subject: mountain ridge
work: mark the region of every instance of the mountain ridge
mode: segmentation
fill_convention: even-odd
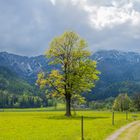
[[[131,91],[130,90],[128,86],[127,89],[129,89],[129,91],[125,90],[119,90],[119,87],[125,83],[130,86],[131,85],[137,86],[137,90],[138,89],[140,80],[140,73],[139,75],[140,67],[140,54],[136,52],[126,52],[114,50],[106,51],[108,50],[104,50],[96,52],[90,58],[97,61],[97,70],[98,68],[100,72],[101,70],[100,80],[98,81],[96,86],[94,90],[92,90],[92,94],[93,98],[98,99],[103,98],[99,96],[101,95],[106,97],[105,98],[112,96],[116,96],[119,92],[125,91],[129,93]],[[33,84],[35,83],[37,76],[37,74],[41,71],[48,71],[57,67],[48,65],[48,59],[44,56],[42,55],[30,57],[17,55],[5,52],[0,52],[0,66],[8,67],[8,68],[12,70],[23,79]],[[117,91],[112,91],[112,95],[109,89],[117,86],[115,85],[118,84],[118,89]],[[131,83],[126,83],[129,82]],[[132,83],[134,84],[129,84]]]

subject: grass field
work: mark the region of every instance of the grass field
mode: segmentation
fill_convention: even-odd
[[[129,120],[126,120],[126,116],[125,113],[115,113],[115,124],[116,125],[112,126],[112,116],[111,112],[85,111],[79,111],[77,112],[77,116],[69,118],[64,117],[64,111],[44,111],[36,112],[29,109],[28,111],[24,109],[24,112],[13,112],[9,110],[4,110],[7,112],[0,112],[0,140],[80,140],[81,138],[81,127],[80,129],[81,121],[81,115],[85,116],[84,117],[84,134],[85,140],[102,140],[105,138],[115,130],[124,125],[134,120],[132,117],[133,114],[129,114]],[[138,114],[137,113],[138,118],[136,119],[139,119],[140,115]]]

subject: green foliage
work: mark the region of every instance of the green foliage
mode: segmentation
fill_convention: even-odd
[[[85,98],[78,94],[74,94],[76,95],[73,95],[71,100],[71,104],[75,105],[79,105],[87,103],[86,102]]]
[[[139,112],[140,110],[140,93],[137,93],[133,95],[133,100],[134,106]]]
[[[25,81],[19,78],[15,73],[11,71],[7,68],[3,67],[0,67],[0,108],[18,108],[35,107],[41,107],[41,105],[45,106],[47,105],[47,101],[44,97],[43,94],[38,94],[42,92],[38,90],[35,86],[31,85]]]
[[[132,101],[131,100],[128,96],[127,94],[119,94],[116,98],[114,102],[113,109],[119,111],[125,111],[130,109],[130,105]]]
[[[49,89],[49,93],[53,96],[56,96],[65,97],[67,105],[68,105],[67,111],[69,110],[68,116],[69,114],[70,116],[70,107],[71,97],[77,94],[79,94],[91,91],[91,90],[95,85],[95,81],[97,81],[99,72],[96,68],[96,62],[90,59],[89,60],[90,53],[87,49],[86,51],[87,45],[86,41],[82,39],[79,35],[73,32],[65,32],[65,33],[58,37],[54,38],[50,44],[50,48],[49,49],[46,53],[46,58],[47,56],[50,60],[50,64],[56,65],[56,64],[60,66],[59,70],[53,70],[49,73],[39,73],[37,83],[39,84],[41,88],[45,87],[45,88]]]
[[[57,105],[57,99],[55,98],[52,98],[48,99],[48,106],[54,106],[56,109]]]
[[[24,94],[22,93],[26,92],[31,95],[34,94],[35,90],[35,88],[25,81],[18,77],[15,73],[11,71],[7,68],[3,67],[0,67],[0,90],[5,90],[9,92],[10,93],[16,94],[19,95]]]
[[[89,106],[91,109],[98,110],[111,110],[113,105],[114,99],[115,98],[111,97],[104,100],[96,101],[89,102]]]
[[[132,81],[116,82],[110,82],[112,83],[108,84],[107,77],[103,82],[102,77],[103,76],[101,73],[101,78],[97,83],[95,89],[94,89],[92,94],[87,94],[85,95],[88,100],[90,101],[95,99],[98,100],[102,100],[104,99],[113,96],[111,97],[116,97],[118,94],[123,93],[128,93],[129,96],[131,96],[135,93],[138,93],[140,90],[140,82],[136,81]]]
[[[92,101],[89,105],[91,109],[98,110],[100,110],[104,108],[104,106],[103,102],[96,101]]]
[[[37,107],[41,107],[42,103],[42,99],[40,97],[36,96],[26,95],[27,94],[20,95],[12,94],[5,90],[5,91],[0,90],[0,108],[26,108]]]

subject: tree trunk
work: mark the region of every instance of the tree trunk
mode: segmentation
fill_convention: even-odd
[[[66,94],[65,98],[66,100],[66,114],[64,114],[68,117],[72,116],[71,115],[71,95],[70,94]]]

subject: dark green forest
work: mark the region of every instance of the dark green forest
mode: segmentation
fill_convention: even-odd
[[[6,53],[0,53],[0,107],[9,108],[16,108],[39,107],[45,107],[49,105],[53,105],[53,100],[47,98],[45,92],[40,90],[35,84],[39,71],[49,71],[55,67],[48,65],[48,60],[44,56],[30,57],[17,56],[17,55],[12,54]],[[93,108],[101,108],[104,106],[108,109],[112,105],[113,99],[115,99],[118,94],[127,93],[130,98],[134,98],[135,94],[139,95],[140,91],[140,73],[139,75],[140,67],[140,55],[136,53],[128,53],[120,52],[113,50],[115,51],[103,51],[97,52],[92,55],[92,59],[97,61],[97,69],[101,72],[99,81],[96,82],[96,86],[91,92],[82,94],[86,99],[88,106],[93,106]]]
[[[13,72],[7,68],[3,67],[0,67],[0,102],[0,108],[22,108],[33,107],[37,107],[46,106],[47,104],[47,102],[45,94],[39,90],[40,89],[35,86],[36,85],[32,85],[21,79]]]
[[[53,100],[47,98],[45,92],[40,90],[35,84],[31,84],[17,76],[16,73],[12,72],[12,71],[5,67],[0,67],[0,108],[33,108],[50,106],[54,105]],[[140,108],[140,99],[139,101],[140,93],[139,95],[140,87],[140,83],[136,82],[128,81],[125,82],[115,83],[111,85],[106,89],[102,88],[101,91],[95,91],[97,92],[101,92],[100,94],[86,93],[82,95],[86,97],[87,104],[90,108],[95,109],[112,109],[113,101],[114,101],[116,96],[120,93],[128,93],[128,94],[135,102],[136,105],[137,103],[137,108]],[[98,87],[98,82],[97,85]],[[97,99],[95,100],[92,99]]]

